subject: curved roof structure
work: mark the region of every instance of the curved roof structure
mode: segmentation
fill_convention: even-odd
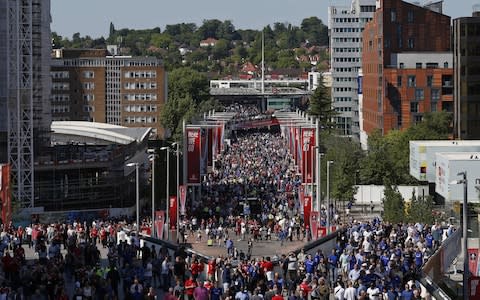
[[[139,143],[148,138],[152,128],[147,127],[140,127],[132,128],[108,124],[104,123],[76,121],[53,121],[51,127],[54,135],[76,136],[80,138],[85,138],[126,145],[135,142]]]

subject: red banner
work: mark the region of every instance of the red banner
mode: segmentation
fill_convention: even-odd
[[[325,226],[320,226],[322,227],[319,227],[317,232],[317,236],[321,238],[326,236],[327,234],[327,230]]]
[[[310,222],[311,206],[311,196],[304,196],[304,203],[303,207],[304,207],[303,211],[304,215],[304,222],[305,226],[310,226]]]
[[[185,208],[186,200],[186,186],[184,185],[180,185],[179,187],[180,205],[180,215],[185,215],[186,207]]]
[[[302,172],[303,183],[312,183],[313,179],[313,174],[314,170],[313,168],[314,158],[313,156],[315,144],[315,128],[302,128],[302,155],[303,159],[302,168]]]
[[[213,142],[214,134],[214,127],[210,127],[208,128],[207,129],[207,139],[208,147],[207,152],[208,150],[207,159],[207,166],[211,167],[213,164],[213,154],[214,156],[213,149],[214,151],[213,147],[214,141]]]
[[[162,239],[163,239],[164,228],[165,216],[165,211],[161,210],[157,210],[155,213],[155,222],[157,238]]]
[[[176,196],[170,196],[169,202],[169,215],[170,229],[174,229],[176,228],[177,220],[177,200]]]
[[[318,228],[320,220],[318,219],[320,218],[319,213],[318,211],[311,211],[310,216],[310,226],[312,238],[312,240],[314,240],[318,239]]]
[[[296,165],[300,167],[301,167],[301,164],[299,164],[301,159],[300,158],[300,153],[299,149],[300,141],[300,132],[299,134],[300,128],[296,127],[294,129],[294,149],[293,153],[295,164]]]
[[[215,154],[221,154],[219,153],[223,151],[223,124],[221,124],[221,125],[217,127],[216,132],[217,139],[216,142],[217,153]]]
[[[200,128],[186,128],[187,142],[187,184],[195,185],[200,183]]]
[[[304,204],[305,190],[304,192],[305,187],[302,185],[300,185],[298,189],[298,194],[300,205],[303,209]]]
[[[470,273],[474,275],[475,277],[477,274],[478,263],[479,249],[477,248],[469,248],[468,251],[469,260],[468,261],[469,269]]]
[[[480,277],[474,276],[470,276],[469,279],[469,294],[470,294],[468,299],[471,300],[480,300]]]
[[[11,220],[11,215],[12,211],[11,206],[11,202],[10,179],[10,165],[0,165],[0,190],[1,216],[3,223],[8,225]]]

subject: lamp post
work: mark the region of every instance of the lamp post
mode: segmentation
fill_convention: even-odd
[[[179,206],[180,196],[179,192],[180,178],[180,155],[179,144],[180,143],[176,142],[176,152],[177,157],[176,164],[176,191],[177,198],[176,213],[176,238],[178,243],[179,241],[179,226],[180,222],[179,217]]]
[[[151,159],[152,165],[152,191],[151,210],[151,220],[152,224],[151,229],[151,237],[154,238],[155,236],[155,161],[156,155],[154,152]]]
[[[328,162],[327,160],[327,224],[326,222],[327,228],[327,234],[331,233],[330,232],[330,191],[330,165],[333,164],[333,161],[329,160]]]
[[[468,285],[469,271],[469,266],[468,259],[469,261],[468,250],[468,230],[467,226],[468,218],[467,216],[468,212],[468,200],[467,202],[468,194],[468,186],[467,173],[468,172],[464,171],[457,174],[458,176],[462,176],[462,180],[458,180],[454,183],[463,184],[464,191],[463,200],[463,216],[462,220],[463,224],[462,228],[463,244],[463,254],[464,258],[463,265],[464,270],[463,273],[463,299],[469,299]]]
[[[129,163],[125,165],[128,167],[135,167],[136,171],[136,223],[137,235],[138,237],[140,233],[139,214],[139,164],[137,163]]]
[[[166,178],[166,217],[165,219],[167,232],[166,233],[166,240],[169,240],[169,233],[170,229],[169,218],[170,199],[169,198],[169,162],[170,148],[168,147],[161,147],[160,150],[166,150],[166,171],[167,175]]]

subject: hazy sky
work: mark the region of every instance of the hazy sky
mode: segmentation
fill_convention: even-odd
[[[188,23],[192,22],[200,26],[205,19],[231,20],[236,29],[260,29],[268,24],[272,24],[276,22],[286,22],[299,26],[303,19],[312,16],[318,16],[326,25],[329,5],[350,5],[351,0],[216,0],[79,0],[51,0],[52,30],[63,36],[71,37],[76,32],[96,38],[102,36],[108,36],[109,25],[112,21],[116,28],[133,28],[138,29],[160,27],[162,32],[167,24]],[[480,0],[444,0],[444,13],[454,18],[465,16],[471,16],[472,6],[480,2]],[[426,0],[417,0],[423,4]]]

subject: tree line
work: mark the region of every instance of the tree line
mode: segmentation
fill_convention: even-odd
[[[310,50],[300,45],[311,46],[328,46],[328,27],[316,16],[303,19],[300,26],[280,22],[265,26],[262,30],[246,29],[236,29],[230,20],[221,21],[217,19],[204,20],[200,27],[193,23],[182,23],[170,25],[166,25],[163,32],[159,26],[152,29],[116,29],[113,23],[110,23],[109,37],[93,38],[89,36],[82,36],[78,33],[73,34],[72,38],[63,37],[54,32],[52,34],[52,41],[55,48],[105,48],[109,44],[120,45],[122,51],[134,56],[154,56],[162,59],[168,71],[181,67],[190,67],[201,72],[210,72],[222,75],[229,75],[245,62],[251,62],[258,65],[261,61],[261,43],[263,30],[265,41],[265,58],[268,66],[273,69],[284,68],[311,68],[310,64],[294,59],[300,55],[305,54]],[[200,41],[212,38],[217,39],[216,45],[209,47],[199,47]],[[324,59],[328,59],[325,53],[317,53],[315,49],[312,54],[321,54]]]

